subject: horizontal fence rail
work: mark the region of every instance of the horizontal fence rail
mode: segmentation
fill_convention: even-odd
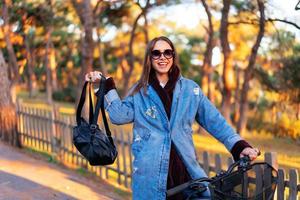
[[[87,161],[76,149],[72,142],[72,129],[75,124],[75,116],[71,115],[66,115],[59,113],[55,107],[47,108],[38,108],[30,104],[20,103],[19,100],[17,105],[18,123],[18,130],[21,139],[22,145],[36,150],[48,153],[60,162],[72,167],[88,170],[103,179],[109,180],[127,188],[130,188],[131,183],[132,165],[133,158],[131,152],[131,145],[132,139],[131,134],[120,131],[112,130],[112,135],[119,153],[118,157],[113,165],[107,166],[90,166]],[[290,200],[300,200],[300,195],[298,195],[300,188],[298,171],[295,169],[289,170],[287,174],[284,169],[278,169],[278,182],[276,194],[274,199],[281,200],[287,199]],[[221,155],[217,154],[212,157],[208,152],[203,152],[202,157],[199,163],[208,175],[212,176],[221,171],[227,169],[228,166],[233,163],[232,158],[228,158],[226,163],[222,163]],[[265,161],[273,166],[277,167],[276,153],[265,153]],[[256,184],[260,184],[259,179],[253,180]],[[259,169],[255,170],[259,173]]]

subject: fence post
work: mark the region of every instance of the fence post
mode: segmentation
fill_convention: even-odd
[[[219,171],[220,173],[222,169],[221,158],[220,154],[216,154],[215,157],[215,171],[218,175]]]
[[[285,183],[285,177],[284,173],[285,174],[283,169],[279,169],[278,172],[278,177],[277,192],[277,200],[284,200]]]
[[[298,187],[297,189],[298,181],[298,173],[296,169],[293,169],[289,170],[289,198],[287,199],[292,200],[297,200],[297,196],[298,190],[297,191]]]
[[[208,152],[204,151],[203,154],[203,168],[206,174],[209,176],[209,166],[210,168],[209,163],[209,156]]]
[[[267,152],[264,154],[265,162],[266,162],[272,166],[277,170],[278,170],[277,154],[276,152]]]
[[[58,148],[59,145],[58,142],[56,130],[56,110],[54,105],[51,106],[50,117],[50,125],[51,129],[49,130],[51,131],[50,134],[51,147],[52,155],[54,158],[58,158],[59,149]]]
[[[277,170],[278,168],[277,158],[277,154],[274,152],[266,152],[264,156],[265,158],[265,162],[266,162],[272,166]],[[266,168],[264,172],[265,176],[264,177],[264,185],[270,186],[272,183],[272,170],[268,168]],[[267,190],[265,194],[266,196],[266,197],[270,195],[271,190]]]
[[[228,157],[227,162],[227,169],[232,163],[233,165],[234,161],[232,157]]]
[[[263,185],[263,172],[262,174],[263,170],[262,167],[258,165],[256,165],[255,164],[254,169],[256,175],[255,180],[255,191],[256,189],[255,193],[256,195],[260,195],[262,191]]]

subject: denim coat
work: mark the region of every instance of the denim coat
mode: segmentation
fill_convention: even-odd
[[[171,116],[169,120],[159,96],[151,85],[147,85],[147,92],[145,95],[143,89],[131,96],[127,96],[124,100],[120,99],[115,89],[109,91],[105,96],[105,107],[113,124],[121,125],[122,124],[133,123],[133,129],[132,152],[134,156],[132,178],[132,185],[133,199],[140,200],[146,199],[157,200],[161,200],[166,199],[167,178],[168,174],[170,149],[172,140],[178,153],[192,179],[194,179],[207,176],[198,163],[195,152],[195,149],[192,137],[192,125],[195,120],[214,137],[224,144],[226,148],[230,151],[234,144],[242,138],[240,137],[225,120],[216,108],[203,93],[198,84],[179,75],[173,94],[173,99],[171,107]]]

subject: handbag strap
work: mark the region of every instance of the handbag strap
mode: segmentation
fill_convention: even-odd
[[[97,98],[97,99],[94,116],[92,124],[95,124],[96,126],[98,119],[99,111],[101,108],[102,117],[105,128],[106,133],[112,145],[114,145],[111,135],[111,131],[110,131],[109,127],[105,113],[104,104],[104,99],[105,91],[104,93],[105,87],[106,79],[102,74],[101,77],[101,81],[100,79],[99,89],[96,94]]]
[[[106,133],[109,139],[111,144],[114,146],[114,144],[113,140],[111,136],[111,132],[108,125],[107,119],[105,114],[104,103],[104,97],[105,83],[106,79],[105,77],[101,75],[101,81],[100,79],[99,89],[96,94],[97,98],[95,110],[95,112],[93,112],[92,94],[91,87],[91,83],[90,83],[86,81],[84,84],[79,102],[76,113],[76,119],[77,125],[80,125],[81,121],[81,114],[83,106],[85,102],[86,94],[86,89],[88,85],[89,87],[89,124],[91,125],[93,124],[97,126],[99,111],[101,108],[102,117],[105,128]]]
[[[77,109],[76,114],[76,121],[79,126],[81,122],[80,117],[81,119],[81,114],[83,106],[85,102],[86,96],[86,89],[89,85],[89,123],[91,124],[93,120],[94,116],[93,109],[92,97],[91,93],[91,83],[90,83],[86,81],[84,84],[81,94],[81,95]]]

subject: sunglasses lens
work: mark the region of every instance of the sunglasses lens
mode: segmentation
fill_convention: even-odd
[[[169,59],[173,57],[174,53],[173,54],[173,50],[169,49],[167,49],[162,53],[158,50],[153,50],[151,53],[151,57],[156,60],[157,58],[158,60],[161,56],[163,54],[165,58]]]
[[[165,57],[169,59],[173,57],[173,51],[170,49],[166,49],[168,50],[165,50],[163,54],[164,54]]]
[[[159,59],[161,55],[160,51],[158,50],[153,50],[151,53],[151,57],[154,59]]]

